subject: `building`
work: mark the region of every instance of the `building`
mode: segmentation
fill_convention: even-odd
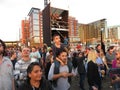
[[[30,46],[38,46],[38,47],[43,45],[43,38],[42,25],[42,13],[39,8],[31,8],[30,12],[28,13],[29,19],[29,31],[30,37],[29,38]]]
[[[66,36],[69,40],[69,44],[75,46],[79,43],[90,44],[94,44],[99,43],[102,41],[106,40],[108,37],[106,26],[107,27],[106,19],[103,19],[99,20],[86,24],[79,24],[75,17],[69,16],[69,11],[67,10],[54,7],[52,7],[50,3],[48,5],[46,1],[45,6],[45,7],[42,12],[41,12],[39,8],[31,8],[30,12],[28,13],[29,19],[27,20],[25,19],[22,23],[22,43],[28,46],[38,46],[42,47],[44,43],[45,44],[48,44],[46,45],[51,46],[52,42],[52,38],[54,34],[59,34],[61,38],[61,42],[64,43],[64,39]]]
[[[25,20],[22,20],[21,23],[21,34],[22,32],[21,37],[21,45],[26,46],[28,46],[28,42],[30,34],[29,36],[29,19],[28,21],[25,17]]]
[[[88,45],[92,44],[96,44],[101,42],[101,40],[104,41],[107,37],[106,33],[107,29],[107,26],[106,19],[100,19],[102,20],[98,20],[87,24],[80,24],[79,27],[80,33],[79,33],[81,41],[84,43],[88,44]]]
[[[86,44],[87,34],[88,25],[86,24],[80,24],[80,22],[78,27],[80,40],[82,43]]]
[[[69,16],[69,22],[68,20],[69,26],[69,38],[70,44],[73,44],[71,45],[76,46],[77,43],[80,43],[80,40],[78,26],[78,22],[75,17],[73,17]]]
[[[69,33],[68,22],[68,10],[65,10],[53,7],[50,6],[50,2],[44,9],[42,13],[43,19],[43,43],[45,43],[49,46],[51,46],[52,40],[52,36],[55,34],[59,34],[61,38],[62,43],[64,41],[64,37],[68,37]]]
[[[68,10],[58,9],[60,8],[51,7],[49,3],[41,13],[40,9],[36,8],[31,8],[30,12],[28,14],[28,19],[23,20],[22,23],[22,41],[23,45],[30,46],[38,46],[43,47],[41,46],[45,43],[49,46],[51,46],[52,40],[52,36],[55,34],[59,34],[61,38],[62,43],[64,43],[64,38],[67,37],[69,39],[70,43],[78,43],[80,41],[78,29],[78,22],[75,18],[70,16],[69,18],[68,12],[69,14]]]
[[[119,43],[120,41],[120,25],[115,25],[117,26],[111,26],[107,28],[108,34],[108,38],[111,43]]]
[[[16,48],[19,47],[19,41],[4,41],[7,47],[12,47]]]

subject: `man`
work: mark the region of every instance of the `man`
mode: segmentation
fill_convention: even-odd
[[[34,62],[38,62],[38,60],[34,58],[31,58],[29,57],[30,53],[30,49],[28,47],[24,47],[22,50],[22,58],[18,61],[16,62],[15,67],[15,73],[14,73],[17,85],[17,87],[20,85],[26,80],[27,72],[26,73],[27,68],[30,64],[30,63]]]
[[[54,60],[54,64],[53,62],[52,64],[49,71],[48,78],[50,80],[54,81],[54,85],[53,86],[54,90],[69,90],[70,88],[70,84],[68,80],[69,78],[67,77],[70,77],[74,75],[74,73],[72,71],[72,64],[69,64],[68,66],[69,61],[68,63],[67,56],[67,52],[65,50],[61,50],[63,51],[60,51],[57,55],[56,63],[57,62],[56,64]],[[58,70],[56,72],[57,66],[59,66]],[[71,67],[71,71],[70,69]]]
[[[54,43],[51,48],[52,48],[53,52],[53,58],[56,59],[56,55],[61,51],[64,49],[68,49],[66,48],[65,47],[61,42],[60,36],[57,34],[56,33],[53,37],[53,41]]]
[[[13,73],[13,69],[12,62],[9,60],[11,59],[9,59],[4,56],[5,54],[6,45],[5,44],[1,39],[0,42],[0,90],[14,90],[14,82]]]
[[[112,63],[115,58],[115,55],[114,46],[110,46],[108,49],[107,53],[106,54],[106,58],[109,69],[110,68],[112,67]]]
[[[36,47],[32,47],[32,52],[30,54],[30,58],[34,58],[38,60],[39,62],[41,58],[41,57],[39,52],[38,52]]]
[[[69,41],[70,40],[66,37],[68,36],[64,36],[64,44],[67,45],[68,45]]]

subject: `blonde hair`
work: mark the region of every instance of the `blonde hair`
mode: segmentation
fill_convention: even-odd
[[[91,60],[95,62],[97,58],[97,55],[95,54],[97,54],[95,50],[90,50],[88,54],[88,62],[91,61]]]

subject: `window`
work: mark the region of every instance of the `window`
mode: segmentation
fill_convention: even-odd
[[[33,20],[33,24],[35,25],[39,25],[39,21],[37,20]]]
[[[39,19],[39,14],[33,14],[33,19]]]
[[[33,32],[33,36],[39,36],[39,30],[34,30]]]
[[[33,30],[39,30],[39,26],[35,25],[33,26]]]
[[[40,43],[40,38],[38,37],[34,37],[34,43]]]
[[[34,10],[34,13],[39,13],[39,10]]]

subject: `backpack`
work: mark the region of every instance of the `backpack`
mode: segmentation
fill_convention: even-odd
[[[59,73],[60,63],[59,61],[55,60],[54,63],[55,67],[54,68],[54,74],[58,74]],[[68,59],[67,64],[69,71],[70,74],[72,71],[72,66],[73,66],[71,61],[69,60]],[[57,81],[58,79],[52,81],[54,87],[57,87]],[[68,82],[71,83],[71,77],[68,77]]]

